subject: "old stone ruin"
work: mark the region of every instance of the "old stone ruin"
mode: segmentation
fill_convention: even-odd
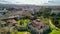
[[[27,25],[27,27],[30,31],[31,29],[32,34],[49,34],[47,33],[50,29],[49,25],[44,23],[44,22],[38,19],[39,20],[34,20],[30,23]]]

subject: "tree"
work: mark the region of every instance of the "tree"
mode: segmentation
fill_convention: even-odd
[[[41,9],[41,11],[42,14],[41,15],[45,17],[49,17],[51,13],[51,9],[49,8],[45,8]]]
[[[53,17],[57,15],[54,13],[52,13],[51,16],[53,16]]]

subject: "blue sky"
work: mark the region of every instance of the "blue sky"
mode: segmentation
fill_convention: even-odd
[[[0,0],[0,3],[5,4],[29,4],[40,5],[60,5],[60,0]]]

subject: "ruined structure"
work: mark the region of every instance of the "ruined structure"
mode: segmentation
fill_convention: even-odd
[[[49,25],[48,25],[44,23],[40,20],[33,20],[32,22],[27,25],[27,27],[30,31],[31,29],[32,34],[48,34],[46,32],[50,29]]]

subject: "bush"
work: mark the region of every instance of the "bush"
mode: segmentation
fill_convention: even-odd
[[[28,19],[24,19],[26,20],[19,20],[17,21],[19,25],[26,26],[27,24],[30,20]]]

